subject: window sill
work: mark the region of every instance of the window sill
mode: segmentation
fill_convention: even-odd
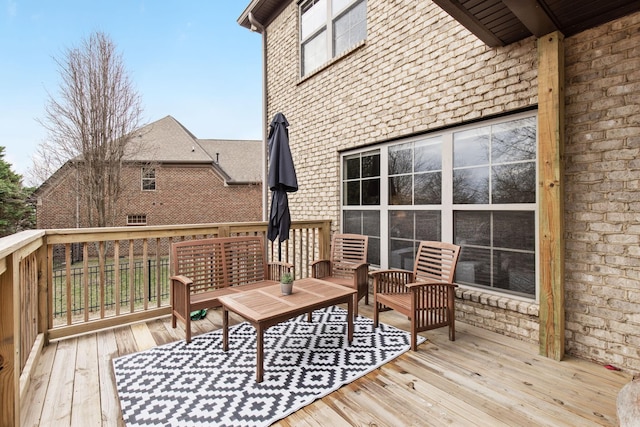
[[[469,287],[459,286],[456,290],[456,297],[464,301],[468,301],[478,303],[490,307],[498,308],[536,317],[539,317],[539,304],[534,301],[525,298],[497,293],[494,293]]]
[[[316,75],[320,73],[324,70],[330,67],[344,58],[350,55],[354,52],[360,49],[366,45],[366,39],[361,41],[355,45],[338,56],[337,56],[303,76],[298,80],[297,85],[299,85]]]

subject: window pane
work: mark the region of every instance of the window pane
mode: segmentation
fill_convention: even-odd
[[[354,0],[332,0],[332,17],[335,17],[345,10],[346,7],[350,5],[353,1]]]
[[[441,172],[434,172],[436,173],[415,174],[415,194],[414,196],[416,205],[425,204],[441,204]]]
[[[536,133],[535,118],[526,118],[505,123],[493,126],[492,153],[492,158],[493,162],[509,162],[525,160],[535,160],[536,156]]]
[[[323,30],[315,36],[302,45],[303,57],[303,75],[319,67],[327,61],[327,49],[326,30]]]
[[[474,129],[467,131],[454,133],[453,149],[454,167],[458,167],[489,164],[489,159],[490,127],[485,127]]]
[[[414,217],[412,211],[391,211],[389,214],[389,232],[390,238],[414,239]]]
[[[362,40],[366,38],[366,2],[362,1],[334,21],[333,34],[334,40],[333,55],[337,56]]]
[[[301,30],[302,40],[306,39],[316,31],[326,24],[327,18],[327,5],[326,0],[316,0],[314,1],[310,1],[302,6]]]
[[[348,233],[361,234],[362,232],[361,215],[361,211],[354,211],[348,210],[343,212],[343,232]]]
[[[379,205],[380,201],[380,178],[374,179],[367,179],[362,181],[363,196],[362,205]]]
[[[414,164],[414,172],[438,171],[442,169],[442,143],[437,143],[435,144],[430,141],[424,141],[415,143]]]
[[[390,175],[411,173],[413,164],[412,155],[413,155],[412,148],[412,144],[404,144],[389,148],[389,162],[388,171]]]
[[[344,211],[343,216],[343,232],[348,233],[363,234],[369,236],[368,245],[368,252],[367,261],[373,265],[380,265],[380,211]]]
[[[361,233],[370,236],[380,236],[380,215],[379,211],[362,211],[363,223],[362,229]]]
[[[374,155],[362,155],[362,177],[380,177],[380,154],[378,153]]]
[[[360,178],[360,158],[358,155],[357,157],[345,158],[344,178],[349,179],[355,179]]]
[[[398,268],[408,270],[413,270],[416,250],[414,241],[396,240],[392,239],[390,241],[390,245],[389,268]]]
[[[406,176],[389,177],[389,205],[412,205],[412,178],[410,175]]]
[[[380,257],[381,243],[381,239],[378,237],[369,236],[368,245],[368,253],[367,260],[369,264],[379,266],[381,265]]]
[[[489,167],[478,167],[456,170],[453,171],[453,202],[456,204],[485,204],[489,203]]]
[[[428,240],[429,241],[441,241],[441,213],[438,211],[414,211],[415,219],[415,239],[418,241]]]
[[[491,224],[491,212],[456,211],[454,214],[454,243],[462,246],[466,245],[485,246],[490,246]]]
[[[494,253],[494,286],[496,287],[531,296],[535,295],[535,258],[534,254],[509,252],[496,250]]]
[[[465,247],[461,249],[455,275],[455,282],[460,283],[482,285],[487,286],[491,286],[491,251],[487,248]]]
[[[515,249],[531,251],[535,251],[535,215],[533,211],[529,212],[515,211],[497,211],[493,213],[493,224],[494,232],[493,243],[495,247]]]
[[[535,163],[532,162],[520,163],[492,167],[492,203],[535,203],[536,199],[536,178]]]
[[[360,205],[360,181],[353,181],[351,182],[346,182],[344,185],[344,199],[345,197],[344,203],[349,206]]]

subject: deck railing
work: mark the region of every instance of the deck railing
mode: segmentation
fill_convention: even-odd
[[[20,401],[29,386],[31,371],[43,346],[51,340],[150,319],[170,314],[169,297],[169,249],[172,242],[198,238],[243,235],[266,235],[267,223],[261,222],[143,227],[128,227],[76,229],[31,230],[0,239],[0,426],[20,424]],[[292,223],[289,240],[281,243],[267,243],[269,260],[282,260],[294,265],[296,278],[309,276],[309,265],[312,260],[329,257],[330,221],[296,221]]]

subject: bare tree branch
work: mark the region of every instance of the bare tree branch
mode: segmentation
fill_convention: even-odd
[[[130,136],[139,126],[142,112],[140,97],[130,81],[121,55],[116,51],[116,47],[106,34],[98,32],[92,34],[77,47],[68,49],[62,58],[56,60],[62,81],[56,98],[50,94],[45,110],[45,118],[39,122],[48,130],[48,140],[39,145],[31,176],[47,178],[64,163],[71,160],[77,174],[77,186],[74,190],[80,199],[85,210],[81,215],[86,226],[95,227],[111,226],[115,224],[121,193],[121,169],[128,152]]]

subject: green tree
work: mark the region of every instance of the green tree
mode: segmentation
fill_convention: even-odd
[[[32,206],[28,201],[28,197],[33,192],[31,188],[22,187],[22,177],[11,170],[11,165],[4,160],[5,153],[5,147],[0,146],[0,238],[34,226],[34,215]]]

